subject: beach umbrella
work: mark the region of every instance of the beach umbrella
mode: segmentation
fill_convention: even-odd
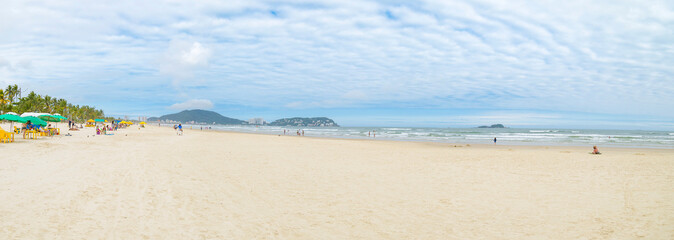
[[[19,116],[24,117],[38,117],[45,114],[45,113],[29,112],[25,112]]]
[[[92,119],[91,120],[90,118],[87,122],[92,123],[96,121]]]
[[[48,125],[47,122],[46,122],[39,118],[33,116],[29,116],[27,117],[23,117],[25,120],[30,121],[31,121],[32,124],[34,124],[38,125],[43,126],[43,127]]]
[[[30,112],[26,112],[22,114],[21,113],[21,117],[36,117],[46,121],[54,122],[58,122],[61,120],[60,118],[55,116],[48,113],[42,113]]]
[[[0,120],[4,120],[14,122],[20,122],[25,123],[26,121],[25,119],[17,115],[9,114],[2,114],[4,115],[0,115]]]
[[[57,113],[53,115],[54,117],[59,119],[64,120],[69,119],[65,117],[64,117],[61,115]]]
[[[18,117],[19,114],[12,112],[8,112],[4,114],[14,115],[17,115]]]
[[[4,120],[9,121],[11,122],[10,127],[12,131],[13,129],[13,123],[16,122],[24,123],[28,121],[25,119],[15,114],[11,114],[7,113],[7,114],[0,115],[0,120]]]
[[[143,122],[140,122],[139,124],[143,124],[143,125],[147,123]]]
[[[41,115],[37,117],[45,121],[52,122],[59,122],[62,120],[52,115],[47,114],[43,114],[45,115]]]
[[[105,120],[103,119],[95,119],[95,122],[105,122]]]

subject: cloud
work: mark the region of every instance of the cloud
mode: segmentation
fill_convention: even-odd
[[[200,109],[212,109],[214,105],[210,100],[204,99],[192,99],[181,103],[177,103],[170,106],[169,109],[178,110]]]
[[[18,71],[23,70],[27,70],[31,68],[32,66],[32,61],[26,59],[22,59],[13,63],[8,60],[1,57],[0,58],[0,70]]]
[[[210,99],[219,106],[237,106],[241,109],[260,108],[277,109],[389,108],[544,110],[615,114],[652,115],[667,119],[674,118],[674,87],[673,20],[674,4],[670,1],[650,1],[648,5],[631,1],[593,2],[575,0],[559,2],[503,1],[490,0],[456,1],[433,0],[415,1],[259,1],[200,1],[196,3],[175,1],[121,2],[105,5],[76,1],[45,2],[41,4],[14,2],[0,10],[0,54],[5,61],[0,60],[0,78],[22,83],[29,89],[51,95],[91,101],[103,108],[121,112],[130,109],[161,111],[178,97],[193,96]],[[9,71],[23,65],[16,59],[31,59],[28,71]]]
[[[168,75],[174,79],[174,84],[181,80],[184,80],[192,77],[195,71],[206,68],[208,66],[211,55],[211,50],[202,45],[201,43],[194,41],[172,40],[167,50],[164,54],[160,67],[160,72],[164,74]]]

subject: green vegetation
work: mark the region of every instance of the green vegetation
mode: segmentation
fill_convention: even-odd
[[[245,122],[241,120],[225,117],[218,113],[212,111],[202,110],[197,110],[185,110],[181,112],[172,114],[164,115],[158,118],[154,117],[147,120],[150,121],[155,121],[159,120],[164,121],[172,121],[184,123],[192,122],[196,123],[207,124],[244,124]]]
[[[0,89],[0,112],[14,112],[18,114],[21,114],[25,112],[40,112],[53,114],[58,113],[76,122],[82,122],[88,119],[104,118],[103,110],[98,110],[93,107],[76,105],[69,103],[64,99],[55,98],[47,95],[43,96],[32,91],[25,96],[22,97],[21,90],[17,85],[11,85],[4,89]]]

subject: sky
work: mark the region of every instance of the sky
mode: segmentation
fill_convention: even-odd
[[[426,1],[345,1],[341,0],[237,1],[68,1],[0,1],[0,85],[17,84],[24,90],[66,99],[76,104],[91,105],[104,110],[108,116],[159,116],[187,109],[208,109],[238,119],[261,117],[268,121],[286,117],[330,117],[343,126],[471,127],[499,123],[511,127],[641,129],[674,130],[674,1],[518,1],[485,0],[475,1],[430,0]]]

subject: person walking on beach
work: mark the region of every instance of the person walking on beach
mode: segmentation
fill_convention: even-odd
[[[302,130],[302,136],[304,136],[305,132],[304,134],[304,130]]]
[[[178,127],[178,135],[182,135],[183,134],[183,130],[181,124],[179,124]]]
[[[496,144],[497,140],[496,136],[493,140],[494,144]]]

